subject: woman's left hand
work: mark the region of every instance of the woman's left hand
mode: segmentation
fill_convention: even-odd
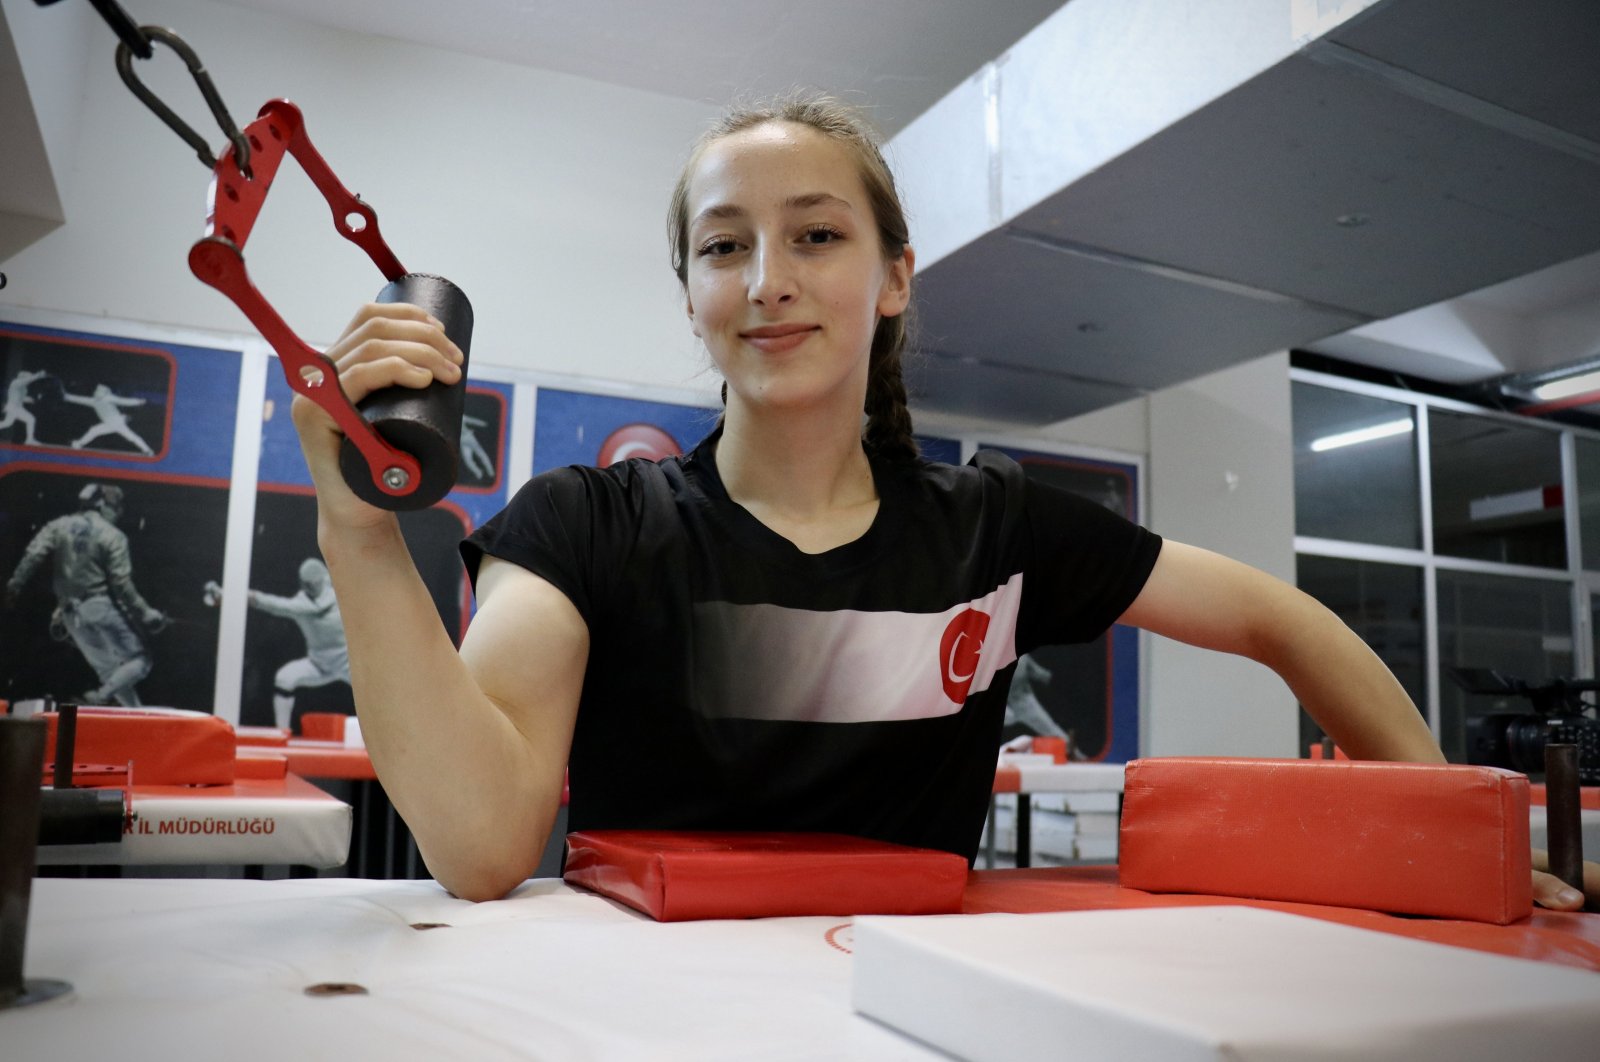
[[[1585,897],[1549,872],[1548,854],[1546,850],[1533,849],[1533,900],[1538,906],[1550,909],[1575,911],[1583,908]],[[1583,864],[1583,891],[1592,906],[1600,909],[1600,863],[1586,860]]]

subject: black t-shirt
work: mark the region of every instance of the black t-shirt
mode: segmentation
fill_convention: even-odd
[[[806,555],[728,498],[715,466],[715,433],[686,457],[552,470],[527,482],[508,507],[465,540],[462,553],[474,580],[483,553],[518,563],[568,595],[588,626],[591,645],[570,757],[569,828],[729,829],[839,832],[974,856],[985,818],[1008,688],[1017,657],[1042,645],[1093,640],[1115,621],[1141,590],[1160,549],[1160,538],[1090,501],[1027,479],[1019,464],[998,453],[981,452],[966,466],[872,460],[880,511],[861,538],[819,555]]]

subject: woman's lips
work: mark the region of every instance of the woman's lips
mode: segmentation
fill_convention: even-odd
[[[741,334],[741,338],[760,351],[770,354],[784,353],[796,348],[819,330],[817,326],[777,326],[757,329]]]

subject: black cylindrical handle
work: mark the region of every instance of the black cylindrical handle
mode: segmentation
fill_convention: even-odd
[[[24,993],[23,971],[31,885],[36,863],[41,783],[47,727],[43,720],[0,717],[0,1006],[7,1005]]]
[[[119,789],[74,789],[45,790],[40,797],[38,840],[39,845],[63,845],[120,843],[123,837],[125,814],[124,791]]]
[[[377,487],[363,454],[346,438],[340,454],[342,476],[357,496],[376,506],[395,511],[423,509],[442,499],[456,485],[467,366],[463,361],[461,378],[449,385],[436,380],[423,390],[394,386],[371,394],[356,405],[360,412],[386,442],[414,457],[421,467],[421,481],[413,492],[403,495],[389,495]],[[420,307],[442,322],[446,335],[469,357],[473,317],[471,305],[464,293],[450,281],[430,274],[408,273],[388,284],[376,297],[378,303],[409,303]]]
[[[1547,840],[1550,872],[1581,893],[1583,889],[1583,846],[1581,816],[1581,797],[1578,773],[1578,750],[1577,745],[1550,743],[1545,747],[1545,765]]]

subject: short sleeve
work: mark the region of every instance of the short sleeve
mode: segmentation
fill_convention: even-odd
[[[606,543],[597,541],[597,535],[607,530],[607,523],[598,517],[596,492],[604,493],[606,486],[594,470],[573,466],[544,472],[524,484],[507,507],[469,535],[459,546],[468,574],[475,588],[481,560],[486,555],[515,563],[551,583],[571,600],[584,620],[593,630],[597,609],[606,589],[596,570],[597,557],[605,554]]]
[[[1161,537],[1099,504],[1065,490],[1029,479],[1024,486],[1026,528],[1030,546],[1026,562],[1025,593],[1018,634],[1019,653],[1044,645],[1090,642],[1114,624],[1140,593],[1156,561],[1162,545]]]

